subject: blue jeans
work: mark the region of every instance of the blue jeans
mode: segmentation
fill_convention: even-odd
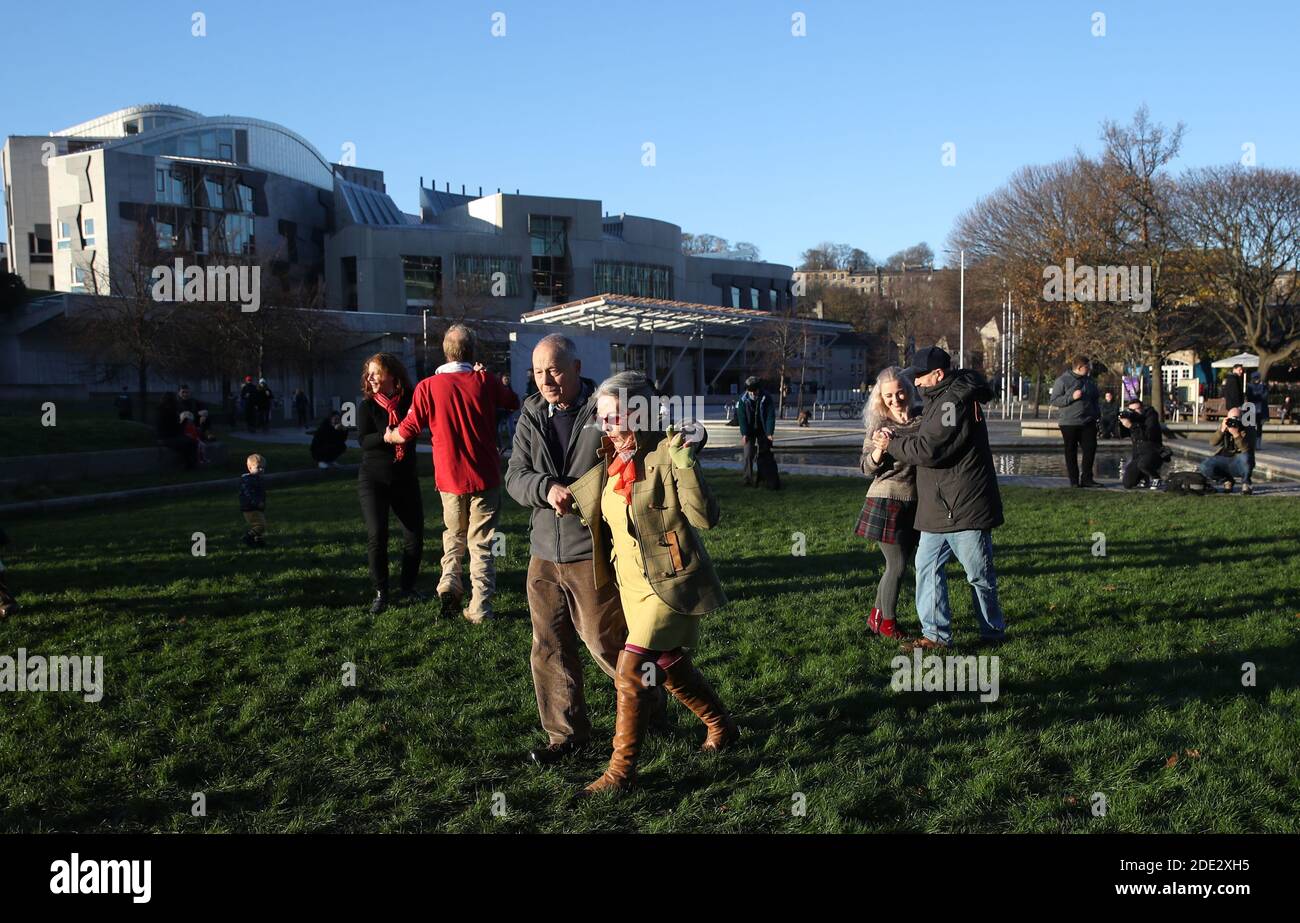
[[[1203,476],[1216,483],[1231,479],[1250,484],[1251,470],[1247,454],[1241,453],[1230,457],[1226,456],[1214,456],[1204,459],[1198,468]]]
[[[951,644],[951,613],[944,567],[955,556],[965,570],[972,592],[973,606],[978,618],[981,638],[999,638],[1004,634],[1005,624],[998,598],[990,530],[967,530],[950,533],[921,533],[915,560],[916,578],[916,604],[924,635],[931,640],[946,644]]]

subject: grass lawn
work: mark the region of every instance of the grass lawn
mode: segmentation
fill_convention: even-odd
[[[864,488],[849,479],[790,477],[779,494],[743,490],[731,473],[709,472],[724,505],[723,524],[705,536],[733,603],[704,621],[698,661],[735,713],[746,736],[733,752],[697,754],[703,729],[675,704],[675,730],[648,742],[638,791],[622,801],[580,802],[575,793],[602,770],[613,725],[613,686],[586,658],[588,697],[599,743],[588,757],[555,771],[525,765],[525,750],[541,740],[528,666],[530,634],[522,583],[528,558],[524,511],[507,500],[497,609],[511,618],[482,626],[435,620],[433,607],[397,609],[369,617],[363,529],[353,484],[332,482],[271,491],[269,548],[244,551],[236,496],[214,495],[4,523],[15,543],[3,555],[26,609],[0,625],[0,654],[102,654],[106,695],[95,705],[72,693],[5,695],[0,733],[0,830],[328,831],[1299,831],[1300,827],[1300,532],[1300,500],[1004,489],[1009,523],[994,534],[1011,641],[999,651],[1001,696],[891,691],[893,646],[868,635],[863,622],[883,563],[878,553],[851,534]],[[951,572],[958,646],[975,635],[970,603],[955,564]],[[207,557],[190,555],[195,530],[208,536]],[[190,816],[194,792],[206,793],[207,817]],[[792,556],[793,531],[807,535],[807,556]],[[344,662],[357,664],[357,687],[341,684]],[[1089,810],[1095,791],[1108,799],[1104,818]],[[1246,661],[1257,669],[1257,686],[1241,684]],[[1095,532],[1104,532],[1107,556],[1093,556]],[[806,816],[791,812],[797,792],[806,796]],[[439,509],[426,477],[426,512]],[[899,610],[914,613],[909,587]]]
[[[53,426],[43,425],[42,402],[33,400],[29,402],[0,402],[0,458],[72,452],[87,452],[149,447],[157,442],[153,427],[141,422],[120,420],[112,411],[84,403],[55,401]]]
[[[0,488],[0,503],[48,499],[237,477],[247,472],[246,461],[249,454],[260,453],[267,459],[269,473],[315,468],[317,463],[311,458],[309,445],[262,441],[260,435],[237,431],[233,433],[223,427],[217,429],[216,438],[227,446],[226,459],[186,471],[179,466],[152,472],[101,478],[57,481]],[[360,463],[361,452],[356,443],[356,434],[351,433],[349,449],[337,460],[340,465]],[[156,438],[150,430],[148,446],[156,445]],[[140,426],[121,421],[120,426]]]

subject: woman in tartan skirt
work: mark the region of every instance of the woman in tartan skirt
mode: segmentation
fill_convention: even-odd
[[[868,620],[871,632],[890,638],[904,639],[906,635],[897,627],[895,611],[900,587],[916,549],[919,536],[913,524],[917,505],[914,467],[897,461],[874,442],[875,433],[886,425],[895,435],[915,431],[919,421],[912,409],[918,401],[916,389],[899,367],[889,367],[880,373],[863,412],[866,433],[860,463],[864,475],[872,478],[854,534],[878,542],[886,564]]]

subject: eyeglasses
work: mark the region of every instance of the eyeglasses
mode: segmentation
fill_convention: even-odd
[[[599,422],[603,425],[610,426],[618,426],[622,424],[624,420],[623,415],[616,413],[605,415],[599,418]]]

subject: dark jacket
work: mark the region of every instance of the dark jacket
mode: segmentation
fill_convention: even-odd
[[[760,433],[769,439],[773,435],[775,426],[775,400],[765,391],[759,391],[754,398],[747,391],[736,403],[738,425],[742,436],[754,436]],[[758,430],[752,425],[751,416],[756,416],[759,424]]]
[[[361,402],[357,412],[358,443],[362,451],[362,459],[358,479],[390,484],[399,479],[417,477],[416,461],[417,457],[416,444],[413,440],[406,444],[403,461],[396,462],[396,446],[385,442],[384,437],[389,421],[388,413],[370,396]],[[398,409],[398,421],[404,418],[411,404],[411,393],[405,393],[400,399]]]
[[[240,478],[240,512],[264,511],[266,507],[265,488],[261,474],[246,473]]]
[[[889,454],[899,461],[915,465],[918,506],[915,523],[917,530],[934,533],[992,529],[1003,523],[1003,511],[982,405],[995,395],[983,377],[972,370],[958,370],[934,387],[923,391],[925,401],[917,433],[899,436],[890,443]]]
[[[1222,394],[1225,400],[1225,409],[1230,409],[1242,406],[1245,401],[1245,383],[1243,377],[1230,372],[1223,383]]]
[[[1102,399],[1099,405],[1101,419],[1106,420],[1113,420],[1117,419],[1121,408],[1120,398],[1113,396],[1109,401]]]
[[[637,433],[637,471],[639,476],[632,488],[630,509],[634,530],[641,543],[643,573],[654,592],[674,612],[703,616],[725,605],[728,600],[697,530],[714,528],[720,520],[720,506],[704,480],[698,460],[689,468],[676,468],[668,450],[669,438],[661,432]],[[601,499],[608,477],[608,457],[613,454],[612,444],[605,440],[602,450],[606,453],[571,488],[580,522],[592,531],[594,584],[598,590],[617,578],[611,559],[612,539],[601,512]]]
[[[1079,376],[1072,370],[1068,370],[1055,381],[1050,394],[1050,404],[1060,408],[1059,426],[1084,425],[1098,421],[1100,417],[1098,388],[1092,376]],[[1074,390],[1080,390],[1084,393],[1077,400],[1073,397]]]
[[[165,395],[157,410],[156,424],[157,436],[163,440],[178,438],[181,434],[181,425],[179,419],[180,410],[178,401],[173,394]]]
[[[524,400],[516,427],[511,455],[505,475],[505,489],[515,501],[532,510],[530,522],[530,554],[549,562],[568,563],[592,559],[591,534],[575,515],[557,516],[545,500],[552,481],[567,487],[592,468],[598,459],[602,436],[599,425],[595,419],[595,382],[584,378],[582,382],[583,393],[587,396],[575,419],[562,468],[558,471],[547,445],[546,436],[550,418],[548,404],[540,392],[535,392]]]
[[[1163,430],[1159,416],[1152,407],[1145,407],[1141,412],[1141,422],[1131,425],[1128,429],[1132,443],[1135,452],[1157,450],[1163,446]]]
[[[331,417],[325,417],[317,428],[313,437],[310,448],[311,455],[314,460],[331,462],[337,459],[346,450],[348,434],[346,429],[340,430],[331,425]]]

